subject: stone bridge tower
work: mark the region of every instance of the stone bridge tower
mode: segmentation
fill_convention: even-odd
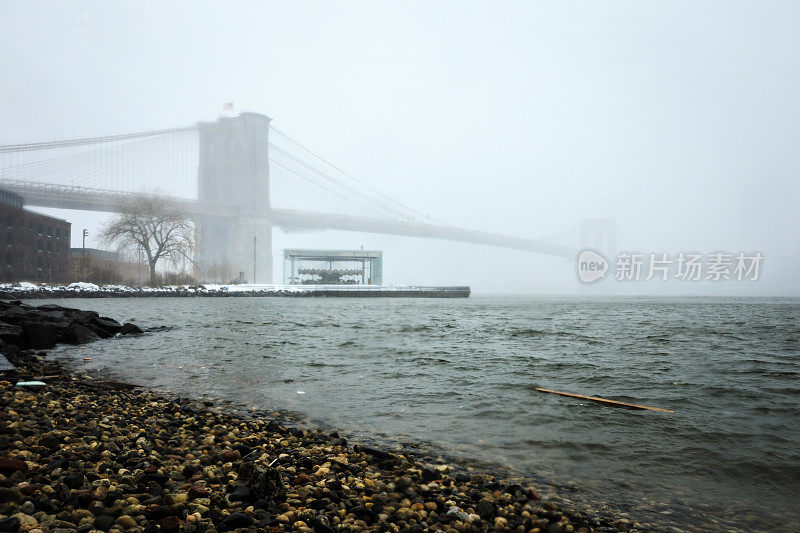
[[[606,259],[612,262],[617,252],[616,248],[617,244],[616,219],[612,217],[584,219],[581,221],[580,238],[580,249],[592,248],[606,255]]]
[[[195,221],[199,229],[197,259],[199,268],[208,274],[214,269],[233,278],[241,276],[249,282],[272,283],[272,266],[269,171],[268,152],[268,137],[270,118],[261,114],[245,112],[235,117],[221,117],[214,122],[199,124],[198,202],[231,214],[203,214]]]

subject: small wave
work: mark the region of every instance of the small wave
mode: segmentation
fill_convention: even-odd
[[[399,332],[406,333],[427,331],[433,329],[429,326],[425,325],[415,326],[408,325],[402,326],[399,330]]]
[[[552,335],[552,333],[548,331],[533,329],[523,329],[521,330],[514,331],[509,335],[512,337],[540,337]]]

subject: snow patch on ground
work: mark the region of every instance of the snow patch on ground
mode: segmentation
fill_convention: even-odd
[[[71,284],[67,286],[67,289],[75,290],[92,291],[97,291],[101,288],[96,284],[84,282],[77,282]]]
[[[217,292],[230,293],[256,293],[289,292],[296,293],[314,291],[336,291],[359,292],[374,291],[407,290],[411,288],[406,286],[398,287],[371,285],[288,285],[266,284],[217,284],[187,285],[173,285],[154,287],[136,287],[121,285],[101,285],[85,282],[77,282],[66,285],[59,285],[37,284],[26,282],[0,284],[0,290],[11,293],[16,292],[62,292],[66,291],[83,292],[136,292],[153,293],[166,292],[213,293]]]

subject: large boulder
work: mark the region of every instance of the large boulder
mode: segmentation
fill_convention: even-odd
[[[11,364],[15,365],[19,362],[20,350],[17,345],[9,344],[4,341],[0,340],[0,354],[6,358]]]
[[[0,322],[0,339],[6,343],[20,346],[23,341],[23,329],[18,326]]]
[[[64,313],[69,317],[71,321],[76,322],[84,324],[88,323],[91,319],[96,318],[100,316],[98,312],[92,311],[81,310],[75,309],[71,309]]]
[[[28,315],[35,320],[45,321],[64,322],[66,323],[70,321],[63,312],[54,310],[42,310],[36,309],[28,312]]]
[[[16,368],[6,356],[6,355],[0,352],[0,376],[7,374],[11,374],[16,373]]]
[[[84,325],[73,323],[68,326],[62,333],[57,341],[72,344],[86,344],[100,339],[100,336]]]
[[[17,324],[23,331],[23,335],[26,347],[34,349],[45,349],[54,347],[60,335],[66,328],[66,323],[54,322],[24,321]]]
[[[45,305],[36,306],[36,309],[44,311],[58,311],[62,313],[67,311],[71,311],[73,309],[63,307],[59,305],[55,304],[43,304]]]
[[[11,306],[0,312],[0,321],[10,324],[17,324],[22,321],[26,320],[28,317],[28,311],[20,306]]]
[[[127,322],[122,325],[122,327],[119,332],[123,335],[138,334],[143,333],[143,330],[134,324]]]
[[[86,326],[102,338],[108,338],[113,336],[122,330],[122,326],[115,320],[105,317],[92,317],[87,321]]]

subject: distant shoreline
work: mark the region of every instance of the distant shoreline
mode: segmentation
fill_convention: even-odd
[[[151,287],[134,287],[114,285],[102,286],[85,283],[77,283],[66,286],[38,286],[28,283],[18,286],[0,286],[0,300],[66,298],[111,298],[162,297],[323,297],[358,298],[468,298],[472,292],[469,286],[434,287],[422,286],[349,286],[297,285],[293,286],[281,285],[206,285]]]

